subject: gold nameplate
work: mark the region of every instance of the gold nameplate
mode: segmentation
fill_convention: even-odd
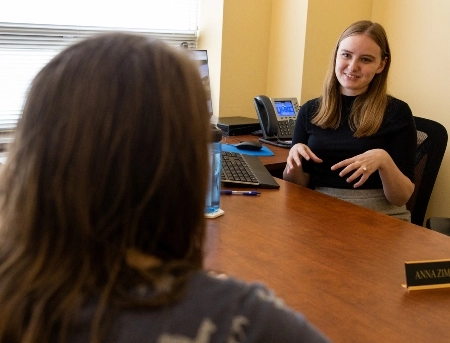
[[[450,287],[450,259],[442,259],[444,260],[414,261],[405,262],[406,280],[406,285],[405,287],[411,290],[423,289],[442,288]]]

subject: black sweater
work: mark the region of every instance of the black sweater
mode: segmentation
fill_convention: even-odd
[[[376,134],[369,137],[355,138],[348,122],[349,113],[355,97],[346,96],[342,95],[343,105],[342,121],[338,129],[322,129],[310,122],[317,110],[319,103],[319,98],[306,102],[300,109],[295,128],[292,144],[301,143],[305,144],[324,162],[318,163],[302,160],[302,164],[304,172],[311,174],[311,182],[313,186],[351,189],[358,179],[351,183],[347,183],[346,179],[351,173],[343,177],[339,177],[340,170],[331,171],[331,166],[345,159],[353,157],[371,149],[383,149],[387,151],[399,169],[414,182],[414,162],[416,150],[417,135],[413,117],[408,104],[390,96],[381,127]],[[382,189],[382,183],[378,172],[374,172],[359,189]]]

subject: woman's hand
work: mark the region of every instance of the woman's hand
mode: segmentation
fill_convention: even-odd
[[[339,174],[342,178],[353,171],[351,175],[347,177],[346,182],[351,183],[359,177],[359,181],[355,183],[353,187],[357,188],[364,184],[372,173],[376,171],[383,165],[387,163],[387,161],[392,160],[389,154],[385,150],[381,149],[372,149],[374,150],[369,150],[364,153],[342,161],[332,166],[330,170],[336,170],[342,168],[344,168]]]
[[[391,157],[385,150],[381,149],[368,150],[364,153],[342,161],[332,166],[330,170],[335,170],[345,168],[338,174],[343,177],[352,172],[353,173],[345,180],[350,183],[359,178],[359,180],[354,184],[354,188],[358,188],[365,183],[371,174],[378,170],[383,186],[384,193],[388,201],[397,206],[404,206],[413,193],[415,185],[400,171]]]
[[[303,172],[302,165],[302,159],[309,160],[311,159],[315,162],[320,163],[323,161],[315,155],[310,149],[307,145],[301,143],[297,143],[290,149],[289,154],[287,161],[286,167],[283,173],[283,179],[287,181],[293,182],[303,186],[307,186],[309,182],[310,175]]]
[[[289,169],[288,173],[290,172],[289,171],[301,166],[301,159],[304,158],[304,159],[309,161],[311,159],[315,162],[320,163],[323,161],[315,155],[310,149],[307,145],[300,143],[296,143],[290,150],[289,155],[287,159],[287,169]]]

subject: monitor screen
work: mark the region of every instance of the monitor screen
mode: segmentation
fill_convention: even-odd
[[[198,62],[199,71],[206,93],[208,110],[211,117],[213,115],[212,102],[211,96],[210,81],[209,75],[208,56],[206,50],[189,50],[190,55],[192,59]]]
[[[279,116],[284,117],[295,116],[296,114],[295,108],[290,100],[282,101],[277,101],[275,100],[274,102],[277,113]]]

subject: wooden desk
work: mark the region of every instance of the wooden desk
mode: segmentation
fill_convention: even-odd
[[[278,179],[280,190],[262,190],[261,197],[221,196],[221,206],[226,215],[207,221],[206,268],[217,270],[248,281],[262,281],[284,299],[287,304],[302,313],[335,342],[450,342],[450,289],[419,291],[408,291],[400,285],[405,283],[404,261],[450,258],[450,237],[418,226],[395,219]]]

